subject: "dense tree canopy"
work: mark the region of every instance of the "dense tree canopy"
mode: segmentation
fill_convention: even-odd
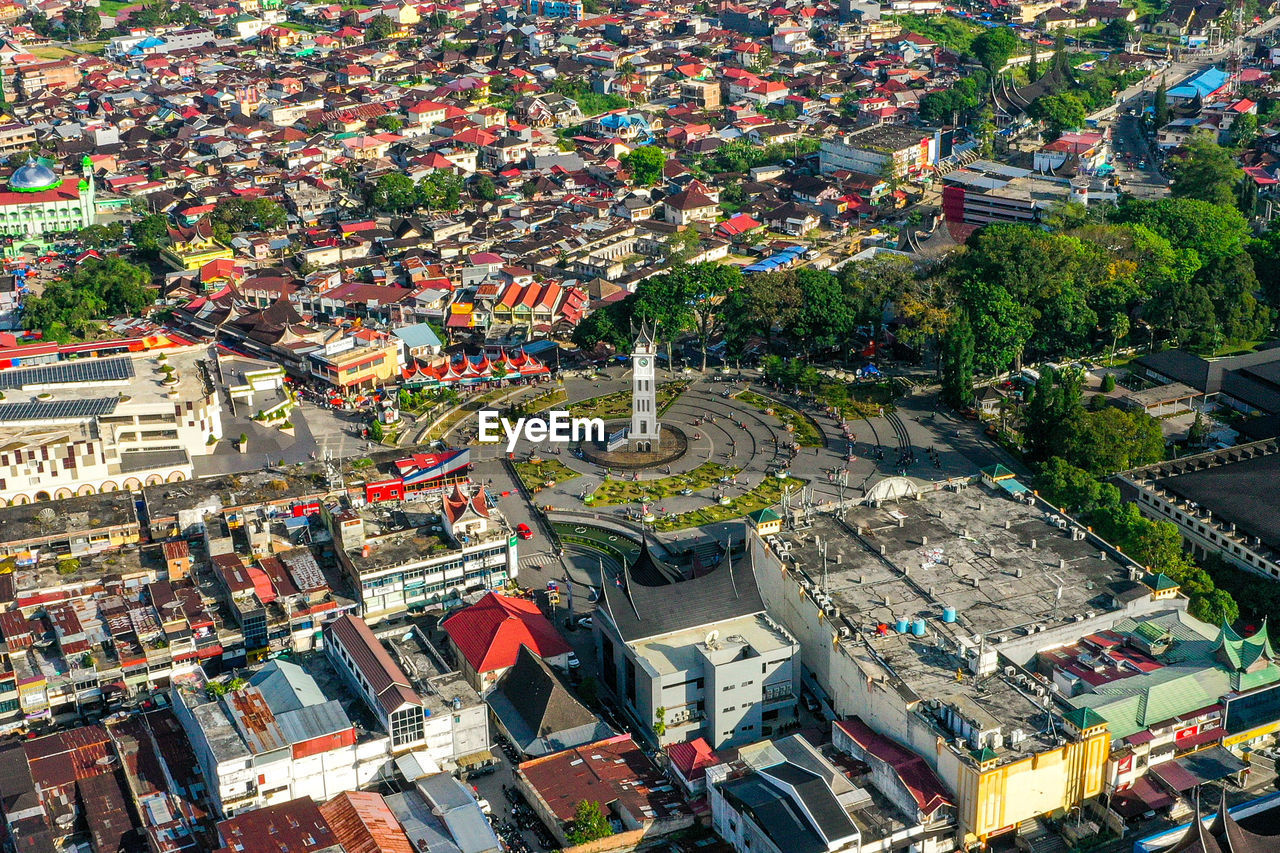
[[[1174,198],[1196,199],[1217,205],[1228,206],[1233,205],[1237,196],[1238,186],[1243,177],[1243,172],[1236,163],[1232,151],[1219,145],[1210,133],[1195,134],[1184,146],[1185,152],[1168,160],[1173,177],[1170,189]]]
[[[666,153],[660,148],[654,145],[647,145],[637,147],[623,156],[621,160],[622,164],[631,174],[633,183],[642,186],[653,186],[661,181],[667,157]]]
[[[41,295],[29,297],[24,301],[23,323],[27,329],[43,331],[47,337],[54,339],[91,336],[97,333],[103,320],[120,315],[139,317],[154,299],[150,273],[146,268],[129,263],[113,254],[104,259],[89,259],[79,264],[68,275],[47,285]]]

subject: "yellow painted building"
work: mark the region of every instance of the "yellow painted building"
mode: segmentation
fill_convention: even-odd
[[[982,842],[1014,830],[1024,820],[1057,812],[1065,812],[1102,792],[1110,741],[1106,721],[1089,708],[1070,712],[1064,719],[1067,740],[1060,747],[1001,765],[998,752],[986,748],[963,766],[960,777],[961,824],[967,830],[964,839],[966,844]]]
[[[383,343],[352,348],[336,352],[311,354],[311,375],[326,382],[339,391],[370,389],[384,385],[399,378],[399,344],[388,341]]]
[[[214,239],[211,226],[207,220],[202,220],[189,228],[169,228],[168,235],[171,244],[160,251],[161,257],[167,264],[175,269],[198,270],[206,264],[216,260],[233,258],[234,252],[228,247]]]

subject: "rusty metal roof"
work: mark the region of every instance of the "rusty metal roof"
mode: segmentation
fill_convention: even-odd
[[[320,806],[320,810],[334,832],[336,840],[340,842],[347,853],[414,853],[414,849],[404,830],[381,796],[375,792],[349,791]]]

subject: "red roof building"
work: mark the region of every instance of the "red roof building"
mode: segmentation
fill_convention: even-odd
[[[474,687],[482,692],[514,664],[520,647],[525,646],[552,665],[566,666],[570,647],[532,601],[504,596],[490,592],[477,603],[450,616],[442,625],[464,665],[463,670]]]
[[[379,794],[365,791],[348,791],[320,806],[319,810],[346,853],[413,853],[414,848],[394,814]]]
[[[692,741],[669,744],[665,749],[671,765],[675,770],[681,783],[690,796],[699,796],[706,792],[706,769],[723,762],[704,738],[700,737]]]
[[[833,745],[872,766],[872,780],[883,780],[887,777],[896,778],[897,784],[889,786],[876,785],[895,805],[911,818],[921,822],[929,822],[940,807],[955,808],[955,800],[922,756],[874,731],[858,717],[833,723]],[[877,772],[880,767],[889,770],[889,774]]]

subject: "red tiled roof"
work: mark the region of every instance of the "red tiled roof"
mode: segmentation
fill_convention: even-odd
[[[674,743],[665,748],[670,760],[684,778],[691,781],[703,778],[707,768],[718,764],[721,760],[704,738],[699,737],[693,741]]]
[[[874,731],[856,716],[835,724],[869,754],[889,765],[910,792],[924,814],[929,815],[942,805],[955,805],[951,795],[922,757]]]
[[[533,602],[504,596],[490,592],[477,603],[450,616],[442,626],[474,670],[483,673],[512,666],[522,645],[544,658],[553,657],[570,652],[570,647]]]

